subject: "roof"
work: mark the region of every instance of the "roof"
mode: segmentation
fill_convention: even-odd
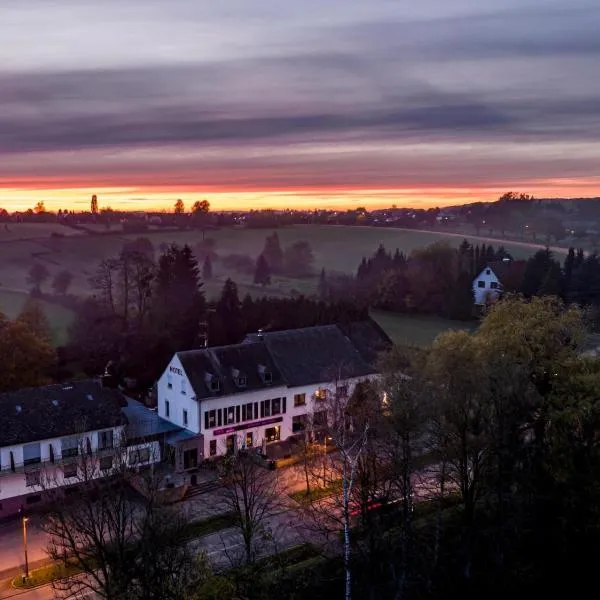
[[[294,387],[353,377],[359,377],[377,373],[373,366],[379,353],[389,348],[392,344],[391,340],[375,322],[370,320],[334,325],[308,327],[299,329],[251,334],[240,344],[180,352],[176,353],[189,379],[198,400],[252,391],[277,386]],[[215,391],[209,388],[210,375],[219,379],[219,389]],[[261,375],[261,369],[270,373],[270,381],[266,382]],[[236,376],[244,376],[246,385],[240,386],[236,381]]]
[[[181,431],[180,427],[162,418],[154,411],[146,407],[139,402],[130,398],[126,398],[127,406],[122,408],[122,410],[128,422],[127,433],[128,438],[136,438]]]
[[[394,343],[384,331],[372,318],[366,320],[337,325],[346,337],[348,337],[354,346],[368,364],[374,365],[382,352],[389,350]]]
[[[522,260],[517,260],[508,262],[496,261],[488,263],[487,268],[491,269],[503,286],[515,289],[519,287],[522,281],[524,274],[526,265],[526,261]]]
[[[281,372],[287,384],[292,387],[352,377],[365,376],[376,372],[361,355],[349,338],[345,336],[337,325],[328,325],[292,330],[262,333],[263,341]]]
[[[285,384],[280,371],[274,363],[267,348],[261,343],[245,343],[233,345],[181,352],[177,354],[194,390],[197,399],[216,397],[251,391]],[[216,392],[208,386],[207,375],[211,375],[217,377],[219,381],[219,388]],[[271,382],[266,384],[258,371],[261,366],[271,374]],[[244,377],[246,385],[241,387],[235,378]]]
[[[165,440],[167,444],[174,445],[180,442],[196,438],[199,435],[188,430],[183,429],[179,429],[179,431],[172,432],[166,435]]]
[[[0,394],[0,447],[9,446],[65,436],[123,425],[127,422],[121,410],[122,396],[117,390],[102,388],[98,382],[84,381],[25,389]]]

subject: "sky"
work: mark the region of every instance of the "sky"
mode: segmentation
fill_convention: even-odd
[[[424,207],[494,199],[509,189],[543,197],[600,196],[600,2],[596,0],[418,0],[305,0],[298,2],[275,0],[0,0],[0,207],[19,211],[43,200],[48,208],[86,209],[92,194],[98,194],[100,206],[125,209],[170,209],[178,197],[188,203],[207,198],[214,209],[413,206]]]

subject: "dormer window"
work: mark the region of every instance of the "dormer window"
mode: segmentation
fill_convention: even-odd
[[[205,382],[208,389],[212,392],[220,392],[220,384],[219,379],[216,375],[209,373],[205,373]]]
[[[272,374],[270,370],[264,365],[259,365],[258,370],[260,376],[263,383],[268,385],[272,383]]]
[[[243,388],[247,387],[247,379],[246,375],[242,373],[237,369],[233,368],[232,371],[232,375],[235,385],[239,388]]]

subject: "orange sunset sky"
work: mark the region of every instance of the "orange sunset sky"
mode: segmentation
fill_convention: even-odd
[[[306,0],[302,3],[189,0],[146,0],[59,1],[31,0],[3,4],[0,31],[0,208],[23,211],[42,199],[48,209],[87,209],[92,194],[98,194],[100,205],[127,210],[170,210],[178,197],[188,205],[206,197],[214,210],[272,208],[431,207],[494,199],[509,189],[540,197],[600,197],[600,81],[598,77],[600,4],[583,0],[570,0],[568,6],[552,0],[424,0],[416,4],[382,0]]]

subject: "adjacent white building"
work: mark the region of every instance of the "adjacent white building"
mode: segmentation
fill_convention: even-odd
[[[378,353],[389,346],[390,340],[377,325],[370,321],[343,326],[331,325],[276,332],[267,332],[250,336],[241,344],[181,352],[174,355],[157,384],[158,415],[190,433],[179,450],[183,470],[195,468],[201,460],[225,454],[239,447],[255,447],[266,451],[268,446],[302,433],[308,427],[317,429],[326,425],[326,399],[332,394],[345,398],[351,395],[357,383],[378,376],[373,364]]]
[[[81,480],[81,469],[85,468],[95,476],[110,475],[115,460],[124,460],[132,467],[144,466],[160,460],[159,442],[140,439],[129,445],[127,435],[127,420],[122,410],[123,399],[118,391],[103,388],[93,380],[60,385],[53,385],[0,394],[0,518],[14,513],[23,507],[41,502],[46,489],[61,486],[76,486]]]

